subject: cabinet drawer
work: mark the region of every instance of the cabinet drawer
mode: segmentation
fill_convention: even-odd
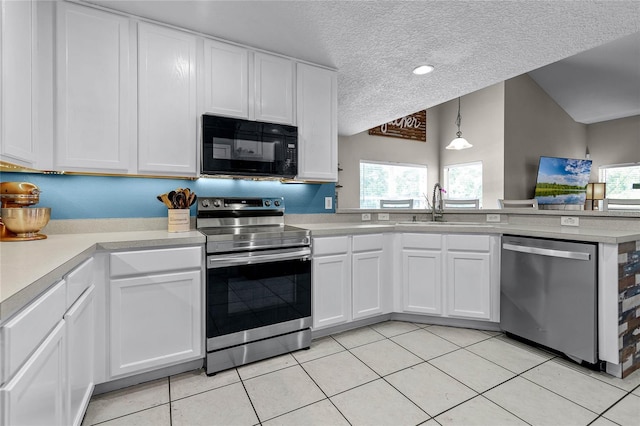
[[[384,238],[382,234],[374,234],[370,235],[359,235],[353,237],[353,252],[372,251],[382,250]]]
[[[67,275],[65,278],[67,286],[66,309],[69,309],[86,289],[93,283],[93,258],[87,260]]]
[[[490,236],[486,235],[448,235],[447,238],[449,250],[473,251],[484,252],[490,252]]]
[[[407,248],[426,249],[434,249],[439,250],[442,246],[442,236],[438,234],[407,233],[402,234],[402,248],[407,249]]]
[[[336,237],[316,238],[313,239],[313,255],[345,254],[349,252],[349,237],[345,236]]]
[[[166,249],[133,251],[114,253],[110,254],[110,275],[113,277],[166,272],[187,269],[201,268],[203,262],[202,253],[202,248],[199,246],[195,247],[187,247]]]
[[[63,317],[66,303],[66,281],[61,281],[6,323],[0,330],[0,342],[1,354],[0,358],[4,361],[0,364],[0,382],[4,383],[11,377],[45,338],[48,334]]]

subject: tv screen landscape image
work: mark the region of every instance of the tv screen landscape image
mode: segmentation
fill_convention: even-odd
[[[586,187],[589,181],[592,163],[592,160],[584,159],[575,159],[551,157],[544,157],[540,157],[535,192],[535,197],[538,201],[538,205],[577,205],[585,203],[586,195]]]

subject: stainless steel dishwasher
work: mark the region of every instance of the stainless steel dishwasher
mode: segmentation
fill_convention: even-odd
[[[592,364],[597,362],[597,244],[504,235],[502,239],[500,321],[503,330],[528,340],[564,353],[575,361],[585,361]]]

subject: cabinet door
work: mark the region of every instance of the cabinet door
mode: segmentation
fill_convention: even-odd
[[[403,299],[403,311],[410,312],[442,315],[442,296],[441,292],[442,282],[442,256],[440,251],[409,249],[402,250],[402,277]]]
[[[351,320],[351,256],[346,254],[314,257],[313,262],[313,328],[315,329],[347,322]]]
[[[337,181],[337,152],[338,148],[337,135],[337,85],[336,72],[304,64],[297,64],[297,118],[299,137],[298,178],[303,179],[323,181]]]
[[[192,175],[197,174],[196,165],[197,130],[195,61],[196,43],[195,37],[186,33],[140,22],[138,26],[138,89],[139,93],[138,106],[138,171],[146,173]]]
[[[56,98],[57,130],[55,144],[55,168],[85,171],[111,171],[126,172],[130,169],[129,152],[133,139],[130,133],[130,120],[135,117],[131,102],[135,100],[130,82],[129,31],[128,18],[60,1],[57,5],[57,44],[56,69],[57,87]]]
[[[68,385],[67,404],[69,416],[69,424],[76,426],[81,424],[94,388],[94,324],[95,320],[94,295],[95,286],[91,285],[73,305],[64,316],[67,326],[67,369]]]
[[[248,119],[249,115],[249,95],[249,52],[245,49],[235,46],[206,39],[204,43],[205,73],[205,111],[209,113]]]
[[[293,95],[293,76],[294,64],[291,60],[261,53],[254,54],[254,85],[255,89],[254,106],[255,120],[260,121],[289,124],[294,124]]]
[[[66,411],[64,406],[66,377],[65,364],[65,323],[62,319],[35,352],[9,382],[4,387],[0,388],[0,424],[4,426],[23,425],[67,425]]]
[[[191,271],[111,280],[110,289],[110,345],[111,373],[112,377],[138,373],[192,359],[196,359],[202,356],[202,324],[201,271]]]
[[[35,2],[29,1],[10,1],[2,0],[0,7],[0,56],[0,152],[2,160],[23,166],[32,167],[35,161],[35,144],[32,121],[33,111],[33,88],[32,83],[35,79],[34,49],[35,27]]]
[[[383,313],[383,279],[384,275],[383,268],[383,251],[355,253],[352,255],[353,279],[352,283],[353,311],[353,319],[357,319]]]
[[[451,316],[482,319],[491,319],[491,257],[489,253],[458,252],[447,252],[447,314]]]

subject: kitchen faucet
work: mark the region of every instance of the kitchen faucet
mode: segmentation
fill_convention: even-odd
[[[433,188],[432,209],[432,221],[443,221],[443,207],[442,192],[445,190],[441,187],[440,183],[436,183]]]

